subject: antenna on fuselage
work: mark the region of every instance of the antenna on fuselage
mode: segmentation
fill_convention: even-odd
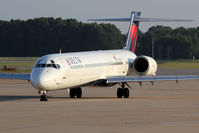
[[[61,54],[62,50],[61,48],[59,54]]]

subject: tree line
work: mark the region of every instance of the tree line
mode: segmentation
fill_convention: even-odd
[[[118,28],[115,25],[111,24],[83,23],[73,19],[51,18],[53,17],[46,18],[43,17],[39,18],[31,19],[24,21],[25,20],[20,20],[0,21],[0,56],[8,57],[11,56],[18,57],[23,56],[40,56],[51,53],[58,53],[60,49],[64,52],[72,52],[94,50],[98,50],[117,49],[122,48],[125,43],[126,35],[122,34]],[[148,32],[142,33],[140,30],[136,50],[136,54],[143,55],[141,54],[152,56],[152,44],[154,44],[154,53],[155,59],[189,59],[193,57],[199,58],[199,27],[195,28],[190,28],[186,29],[182,27],[177,28],[173,29],[169,27],[156,26],[149,28]]]
[[[64,52],[86,51],[89,50],[109,49],[116,48],[114,49],[120,48],[123,43],[121,32],[114,25],[110,24],[103,24],[91,23],[91,24],[79,22],[73,19],[69,19],[65,20],[60,18],[36,18],[34,19],[30,19],[26,21],[20,20],[0,21],[0,56],[40,56],[51,53],[59,53],[60,49]]]
[[[152,55],[152,43],[154,46],[154,57],[157,59],[192,59],[193,57],[198,58],[199,58],[199,27],[195,28],[187,28],[181,27],[174,29],[164,26],[154,26],[150,28],[149,29],[146,33],[141,33],[140,31],[139,45],[137,51],[137,53],[142,54],[146,53],[148,55]]]

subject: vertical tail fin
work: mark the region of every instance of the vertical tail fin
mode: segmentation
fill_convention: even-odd
[[[136,45],[137,43],[138,31],[139,25],[139,21],[135,21],[135,17],[136,19],[140,18],[141,14],[141,12],[131,12],[131,16],[130,21],[129,29],[126,42],[124,49],[127,50],[131,50],[129,51],[135,52]]]

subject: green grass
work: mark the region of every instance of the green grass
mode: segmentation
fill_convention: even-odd
[[[158,61],[158,67],[161,68],[180,69],[180,68],[183,69],[199,69],[199,61],[197,60],[194,61],[190,60],[178,60],[174,61]]]
[[[28,60],[35,61],[40,57],[0,57],[0,61],[9,61],[11,60],[24,61]]]
[[[0,57],[0,61],[4,61],[2,62],[0,62],[0,66],[2,69],[5,65],[8,69],[9,67],[11,68],[15,68],[18,69],[14,72],[12,71],[2,72],[0,69],[0,73],[30,73],[34,64],[35,64],[35,61],[40,57]],[[27,67],[27,69],[22,69],[24,68],[22,67]],[[15,62],[16,61],[22,61],[22,62]],[[26,61],[28,62],[23,62],[24,61]],[[20,68],[21,66],[22,68]]]
[[[0,67],[5,67],[3,66],[12,67],[31,67],[32,68],[35,62],[0,62]]]

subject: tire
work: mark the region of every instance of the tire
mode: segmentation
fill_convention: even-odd
[[[117,93],[117,98],[122,98],[123,94],[123,92],[122,88],[118,88]]]
[[[77,88],[76,90],[76,94],[77,98],[81,98],[82,96],[82,89],[81,88]]]
[[[43,101],[41,102],[46,101],[44,102],[48,101],[47,95],[41,95],[40,97],[40,101]]]
[[[70,98],[75,98],[75,91],[76,93],[75,89],[70,89]]]
[[[129,89],[128,88],[124,88],[123,92],[124,98],[129,98]]]
[[[43,102],[43,95],[40,96],[40,101]]]
[[[47,95],[44,95],[44,101],[47,102],[48,100]]]

